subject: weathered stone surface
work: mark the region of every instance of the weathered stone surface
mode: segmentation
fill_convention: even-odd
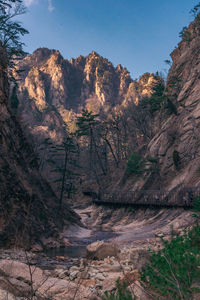
[[[75,280],[73,279],[77,278],[77,276],[79,272],[78,270],[76,271],[70,272],[70,275],[69,276],[70,280]]]
[[[23,263],[17,261],[5,260],[0,260],[0,272],[5,275],[3,277],[8,279],[12,284],[13,294],[18,296],[19,286],[22,293],[27,291],[27,285],[32,283],[33,289],[38,297],[44,295],[47,297],[53,297],[53,300],[60,300],[73,299],[75,293],[77,289],[77,284],[69,281],[45,275],[45,273],[39,268],[33,266],[29,266]],[[77,295],[77,300],[87,299],[91,294],[90,289],[86,286],[84,287],[80,286]],[[11,297],[10,300],[14,300]]]
[[[75,271],[79,271],[79,267],[77,266],[72,266],[69,270],[70,273]]]
[[[107,276],[106,280],[103,281],[102,290],[107,291],[111,291],[115,289],[116,287],[116,281],[122,277],[123,276],[122,272],[121,274],[117,272],[118,273],[111,272],[113,273],[108,273],[108,278]]]
[[[176,108],[177,112],[173,111],[166,116],[164,112],[157,112],[153,124],[154,137],[150,139],[145,152],[145,157],[155,157],[158,161],[158,172],[148,172],[140,179],[135,182],[130,178],[129,185],[132,190],[137,189],[154,190],[159,189],[170,191],[177,187],[177,193],[181,186],[198,186],[200,183],[200,176],[198,170],[200,163],[200,145],[198,141],[200,140],[200,117],[199,119],[200,103],[199,99],[200,91],[200,67],[199,69],[200,54],[199,50],[200,46],[200,40],[198,19],[187,28],[191,35],[191,42],[183,41],[179,43],[177,48],[173,51],[171,55],[173,62],[169,72],[166,88],[166,92],[170,100]],[[170,198],[170,193],[167,201],[176,204],[176,202],[184,203],[185,199],[181,198]],[[177,167],[173,155],[175,151],[179,154],[180,159]]]
[[[33,266],[32,267],[31,265],[29,270],[29,266],[23,263],[17,261],[7,260],[0,260],[0,271],[6,274],[7,276],[18,279],[20,278],[25,281],[30,282],[31,280],[31,272],[32,274],[32,280],[33,280],[35,285],[39,285],[46,277],[41,269]]]
[[[131,285],[130,286],[129,288],[132,293],[133,290],[133,295],[135,296],[137,300],[149,300],[151,299],[148,294],[149,293],[146,293],[144,289],[141,285],[139,281],[137,281]]]
[[[81,279],[80,284],[86,287],[94,287],[96,284],[95,280],[93,279]]]
[[[121,272],[122,270],[122,269],[119,263],[116,263],[111,265],[107,264],[103,264],[99,269],[103,272]]]
[[[5,299],[8,300],[16,300],[16,297],[10,293],[5,290],[4,290],[0,288],[0,299],[5,300]]]
[[[125,282],[129,284],[130,285],[136,281],[138,281],[140,279],[140,275],[138,271],[139,270],[132,270],[134,271],[127,272],[126,271],[124,275],[121,279],[122,284],[123,283]]]
[[[120,252],[119,248],[114,244],[109,243],[105,243],[102,241],[97,241],[87,246],[87,256],[88,258],[101,260],[109,256],[114,256],[116,257]]]
[[[104,277],[102,273],[98,273],[95,275],[95,279],[102,281],[106,280],[105,279],[105,275]]]

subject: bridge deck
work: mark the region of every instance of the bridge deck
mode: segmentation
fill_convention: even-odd
[[[189,208],[193,206],[194,200],[196,197],[200,195],[200,187],[183,187],[182,189],[169,191],[160,190],[156,190],[124,191],[117,191],[99,190],[98,193],[92,191],[92,199],[94,203],[99,204],[110,204],[117,205],[121,204],[124,205],[147,206],[170,207],[187,207]]]

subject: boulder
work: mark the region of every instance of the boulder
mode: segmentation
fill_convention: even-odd
[[[120,252],[119,248],[114,244],[108,243],[106,243],[102,241],[97,241],[87,246],[87,252],[86,254],[87,258],[92,259],[102,260],[103,259],[109,256],[109,257],[113,256],[116,257]]]
[[[110,292],[115,290],[116,288],[116,281],[120,279],[122,276],[123,275],[118,273],[120,272],[115,272],[117,273],[109,273],[107,279],[103,281],[102,290],[103,292],[106,291]]]
[[[122,266],[121,268],[120,264],[116,264],[118,263],[111,265],[105,264],[103,265],[98,269],[102,272],[108,272],[110,273],[113,272],[111,273],[116,272],[114,273],[118,272],[122,272]]]
[[[150,298],[148,294],[146,293],[144,289],[141,285],[139,281],[135,281],[132,285],[129,286],[131,287],[129,287],[135,297],[135,299],[142,300],[149,300]]]
[[[69,270],[70,274],[71,273],[75,271],[79,271],[79,267],[77,266],[72,266]]]
[[[79,272],[80,271],[74,271],[70,273],[69,277],[71,281],[72,281],[77,278],[77,276]]]
[[[97,273],[95,277],[95,279],[102,281],[106,280],[105,279],[105,276],[101,273]]]
[[[95,287],[96,284],[94,279],[81,279],[80,284],[84,286],[89,288],[90,287]]]
[[[28,292],[28,288],[30,287],[31,280],[30,275],[30,271],[32,274],[32,280],[33,288],[36,293],[36,299],[42,299],[45,294],[46,299],[61,300],[74,300],[74,296],[77,290],[77,283],[68,281],[64,279],[54,278],[50,276],[45,276],[44,272],[40,268],[33,266],[29,266],[23,263],[17,261],[5,260],[0,260],[0,272],[4,275],[2,275],[6,280],[11,282],[11,284],[13,291],[6,291],[8,287],[0,287],[0,300],[8,299],[11,300],[21,300],[30,299],[30,297],[20,298],[16,292],[20,290],[20,293]],[[76,300],[80,300],[89,299],[91,292],[90,288],[86,286],[79,286],[79,290],[76,297]],[[73,272],[77,272],[74,268]],[[1,280],[1,284],[3,284],[3,280]],[[76,276],[75,274],[69,274]],[[17,298],[15,298],[15,293],[16,295]],[[3,297],[6,296],[7,298]]]
[[[15,278],[8,278],[5,276],[1,276],[0,279],[0,288],[1,288],[15,296],[28,298],[29,297],[31,293],[31,289],[30,285],[22,281]],[[5,300],[3,299],[7,300],[7,298],[1,298],[0,296],[0,299]]]

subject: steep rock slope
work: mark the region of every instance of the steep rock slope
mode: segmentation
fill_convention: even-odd
[[[166,89],[177,109],[177,114],[172,114],[166,118],[163,118],[161,129],[157,128],[157,132],[149,144],[146,155],[156,158],[158,161],[157,172],[147,172],[143,178],[137,181],[137,187],[145,189],[154,189],[159,188],[169,190],[183,186],[196,186],[200,184],[200,174],[199,170],[200,164],[200,78],[200,55],[199,51],[200,45],[200,38],[199,17],[195,21],[191,23],[187,30],[189,39],[183,39],[171,55],[173,62],[172,66],[169,72]],[[131,179],[129,183],[134,190],[136,183]]]
[[[23,245],[28,246],[35,242],[49,237],[58,236],[58,231],[65,224],[78,219],[76,215],[66,206],[61,213],[58,207],[58,200],[50,187],[38,172],[38,166],[32,149],[25,138],[18,122],[11,112],[8,105],[8,93],[9,87],[6,72],[7,67],[6,54],[4,50],[0,46],[0,138],[0,227],[0,246],[8,246],[12,245],[19,246]],[[62,221],[65,217],[66,222]]]
[[[40,123],[45,124],[45,117],[49,114],[52,118],[52,108],[56,114],[58,120],[60,116],[66,122],[72,121],[74,113],[80,113],[83,107],[94,112],[107,111],[118,104],[126,105],[129,101],[137,103],[141,97],[150,95],[152,91],[152,85],[155,80],[155,75],[147,73],[141,77],[139,81],[133,81],[130,76],[128,70],[119,65],[115,68],[108,60],[100,56],[94,51],[86,57],[81,56],[76,59],[65,60],[58,51],[41,48],[19,62],[19,69],[23,71],[20,74],[20,82],[19,89],[21,92],[20,99],[21,97],[20,105],[21,117],[27,121],[27,112],[31,109],[39,116],[35,116],[35,122],[37,117],[41,116]]]
[[[62,57],[59,51],[40,48],[31,55],[27,56],[18,63],[18,67],[21,71],[18,91],[19,103],[17,114],[21,122],[24,131],[30,139],[31,143],[35,145],[35,150],[40,158],[47,158],[46,162],[50,158],[45,156],[50,152],[50,148],[45,143],[45,151],[41,151],[44,141],[49,138],[55,144],[61,144],[66,138],[68,132],[73,132],[76,128],[76,118],[80,113],[83,108],[98,114],[105,120],[110,113],[122,109],[122,110],[133,104],[137,105],[141,98],[151,95],[154,84],[158,81],[158,76],[146,72],[137,82],[132,80],[127,69],[119,65],[115,67],[106,59],[99,55],[94,51],[85,57],[81,56],[75,59],[67,60]],[[52,171],[52,164],[45,162],[43,166],[42,173],[51,185],[56,193],[58,193],[58,183],[54,183],[56,179],[55,175]],[[141,125],[134,123],[135,128]]]
[[[77,113],[82,107],[95,105],[94,109],[120,104],[130,98],[133,93],[133,99],[142,95],[148,95],[150,91],[147,86],[153,79],[153,73],[140,79],[138,82],[132,80],[128,71],[120,65],[115,68],[110,62],[93,51],[86,57],[81,56],[76,59],[65,60],[58,51],[44,48],[40,48],[19,63],[19,68],[24,71],[21,74],[21,80],[20,89],[26,89],[30,98],[35,100],[36,105],[39,110],[44,109],[47,104],[51,104],[55,106],[62,106],[67,109],[72,109]]]

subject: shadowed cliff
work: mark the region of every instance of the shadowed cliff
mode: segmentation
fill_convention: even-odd
[[[24,245],[28,247],[35,242],[38,241],[45,244],[45,241],[49,236],[54,237],[58,236],[58,230],[70,223],[78,220],[77,216],[66,206],[60,211],[57,198],[45,180],[41,176],[38,171],[38,164],[34,153],[24,136],[21,128],[15,117],[11,112],[8,105],[8,92],[9,88],[7,76],[7,62],[5,50],[0,46],[0,139],[0,229],[0,243],[3,247],[12,245],[19,246]]]

